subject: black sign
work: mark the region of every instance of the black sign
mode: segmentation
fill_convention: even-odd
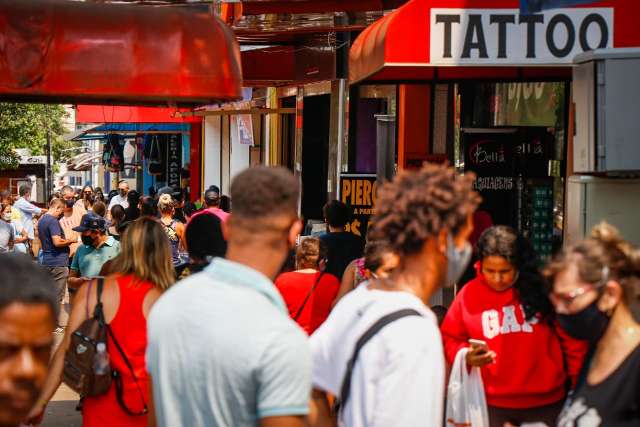
[[[548,161],[553,158],[554,136],[548,132],[547,128],[533,127],[525,127],[511,130],[500,130],[481,132],[463,132],[463,143],[465,171],[473,171],[477,177],[473,187],[483,196],[482,209],[490,214],[494,223],[517,226],[518,210],[518,193],[523,191],[524,181],[528,178],[543,178],[548,176]]]
[[[182,154],[182,134],[168,134],[167,149],[167,185],[176,188],[180,188],[181,184]]]
[[[348,231],[365,239],[369,224],[375,208],[377,186],[375,175],[364,174],[360,175],[351,174],[340,176],[340,200],[351,208],[351,222],[346,226]]]

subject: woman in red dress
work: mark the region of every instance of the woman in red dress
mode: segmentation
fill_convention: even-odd
[[[296,322],[310,335],[325,321],[329,314],[340,285],[338,278],[322,271],[326,262],[327,252],[326,248],[318,238],[310,237],[303,239],[296,251],[296,271],[281,274],[276,280],[275,284],[284,299],[291,317]]]
[[[148,376],[146,372],[145,355],[147,340],[146,318],[152,306],[164,290],[174,282],[174,273],[167,239],[161,225],[153,219],[143,218],[132,223],[122,236],[120,255],[114,259],[110,267],[111,274],[105,277],[102,298],[105,319],[133,368],[133,376],[124,359],[109,335],[107,347],[111,368],[119,372],[123,385],[122,400],[126,409],[117,401],[115,380],[106,394],[93,397],[86,397],[83,401],[83,427],[113,426],[124,427],[141,427],[147,425],[147,417],[144,410],[150,403]],[[61,383],[65,353],[70,343],[70,335],[93,313],[97,300],[95,279],[81,287],[76,296],[63,341],[52,358],[50,369],[42,394],[30,414],[31,423],[41,417],[47,404]],[[141,415],[129,415],[126,410]]]

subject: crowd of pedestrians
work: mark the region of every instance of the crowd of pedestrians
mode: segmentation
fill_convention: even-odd
[[[205,190],[201,203],[186,202],[177,189],[161,188],[155,196],[142,196],[123,180],[108,200],[88,185],[78,194],[66,186],[41,210],[30,201],[30,188],[21,187],[16,201],[6,192],[1,192],[0,253],[0,276],[0,421],[0,425],[39,424],[50,399],[73,368],[87,381],[97,381],[106,365],[114,377],[103,392],[83,395],[80,405],[85,426],[330,426],[363,427],[460,425],[445,415],[447,372],[462,350],[467,369],[480,369],[489,417],[489,426],[640,426],[640,253],[607,224],[598,225],[587,239],[560,252],[548,265],[541,265],[527,239],[508,226],[490,226],[470,242],[474,232],[474,214],[481,200],[473,188],[473,174],[459,175],[448,166],[428,165],[419,170],[405,171],[379,189],[375,214],[366,241],[345,231],[351,208],[339,201],[328,201],[323,210],[328,232],[317,236],[300,236],[304,224],[298,215],[300,189],[298,180],[284,168],[250,167],[233,180],[229,198],[214,185]],[[429,305],[438,290],[456,284],[460,290],[449,308]],[[106,333],[77,346],[89,319],[103,325]],[[72,295],[71,312],[65,323],[58,314],[66,290]],[[467,283],[459,283],[473,257],[476,277]],[[51,359],[53,330],[64,336]],[[77,356],[96,353],[87,366],[76,366]]]

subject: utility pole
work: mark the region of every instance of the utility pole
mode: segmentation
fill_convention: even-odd
[[[52,180],[53,182],[52,165],[51,156],[52,152],[51,137],[51,130],[47,128],[47,136],[46,159],[45,184],[45,192],[44,197],[45,203],[51,194],[53,189]]]

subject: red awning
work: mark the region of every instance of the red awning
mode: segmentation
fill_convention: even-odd
[[[437,79],[501,79],[562,78],[571,76],[570,64],[574,55],[581,52],[583,47],[640,47],[640,32],[637,27],[640,20],[640,0],[596,1],[592,4],[566,9],[555,9],[533,18],[520,17],[519,12],[519,0],[412,0],[403,6],[377,21],[362,32],[353,44],[350,53],[349,69],[351,82],[418,81]],[[529,43],[530,29],[537,33]]]
[[[239,48],[229,28],[204,8],[194,7],[162,7],[54,0],[0,0],[0,99],[6,100],[95,104],[134,104],[191,106],[240,99],[242,82]]]

